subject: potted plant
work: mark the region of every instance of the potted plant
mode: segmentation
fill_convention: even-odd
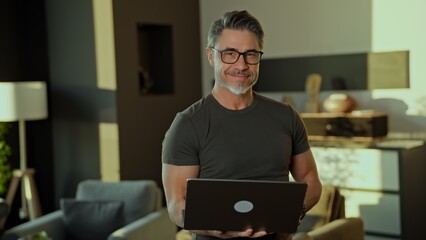
[[[8,131],[9,126],[8,124],[4,122],[0,122],[0,197],[4,196],[7,193],[9,181],[11,179],[12,175],[12,171],[8,158],[9,157],[11,153],[11,149],[9,145],[7,144],[5,140],[5,136]]]

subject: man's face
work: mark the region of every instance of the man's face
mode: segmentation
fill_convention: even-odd
[[[259,64],[251,65],[246,63],[242,54],[239,58],[238,61],[232,64],[223,63],[221,59],[221,54],[217,51],[208,48],[207,53],[211,67],[213,65],[216,84],[227,89],[231,92],[238,95],[246,93],[256,82],[258,78],[259,68]],[[242,53],[251,50],[261,51],[259,44],[255,34],[249,31],[225,29],[220,36],[218,36],[215,48],[220,51],[223,50],[235,50]]]

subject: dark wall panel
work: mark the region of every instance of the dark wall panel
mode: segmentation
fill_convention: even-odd
[[[376,89],[405,88],[409,88],[409,51],[392,51],[390,52],[376,52],[345,54],[296,57],[290,58],[264,59],[260,64],[260,74],[258,83],[254,86],[256,91],[305,91],[305,84],[307,76],[314,72],[322,76],[321,90],[369,90]]]
[[[305,82],[308,75],[312,73],[319,73],[322,77],[321,90],[344,89],[359,90],[368,88],[367,79],[367,73],[368,57],[364,52],[359,54],[347,54],[322,56],[304,57],[269,59],[262,60],[260,67],[260,74],[258,82],[254,88],[258,91],[305,91]]]
[[[182,110],[201,97],[201,69],[199,27],[199,5],[198,0],[187,0],[183,5],[181,1],[167,0],[145,1],[129,0],[127,1],[114,1],[114,16],[117,72],[117,113],[119,127],[120,155],[120,173],[122,179],[138,179],[143,178],[154,179],[161,185],[161,146],[164,135],[177,112]],[[162,87],[163,91],[155,91],[143,95],[140,90],[139,71],[139,65],[143,59],[149,59],[152,54],[158,54],[156,58],[164,61],[163,71],[167,71],[162,82],[168,85]],[[148,52],[154,49],[166,49],[170,46],[168,41],[156,41],[150,45],[150,49],[139,49],[138,29],[141,25],[158,27],[166,35],[171,32],[171,49],[166,51],[158,51]],[[153,35],[146,34],[142,36],[155,38],[155,29],[144,29]],[[157,63],[152,69],[161,68],[161,64]],[[160,27],[165,25],[168,30]]]

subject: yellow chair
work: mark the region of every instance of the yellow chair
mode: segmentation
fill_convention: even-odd
[[[314,229],[306,233],[297,232],[293,237],[293,240],[363,240],[364,238],[363,222],[361,218],[341,218],[325,224]]]
[[[329,185],[324,185],[320,200],[306,215],[298,229],[298,232],[294,234],[293,240],[308,240],[312,239],[317,240],[364,240],[364,233],[363,222],[361,218],[345,218],[345,199],[336,187]]]
[[[323,187],[321,196],[319,201],[306,215],[301,224],[298,228],[298,232],[307,232],[325,224],[337,219],[345,217],[345,212],[344,197],[341,195],[336,187],[329,185],[324,185]]]

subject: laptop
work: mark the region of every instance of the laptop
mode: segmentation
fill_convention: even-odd
[[[208,179],[198,178],[187,179],[186,204],[184,214],[184,228],[190,230],[210,230],[233,231],[242,231],[250,227],[257,231],[264,230],[268,232],[285,233],[293,233],[297,231],[300,216],[302,211],[304,199],[307,187],[307,183],[295,182],[272,181],[250,180]]]

